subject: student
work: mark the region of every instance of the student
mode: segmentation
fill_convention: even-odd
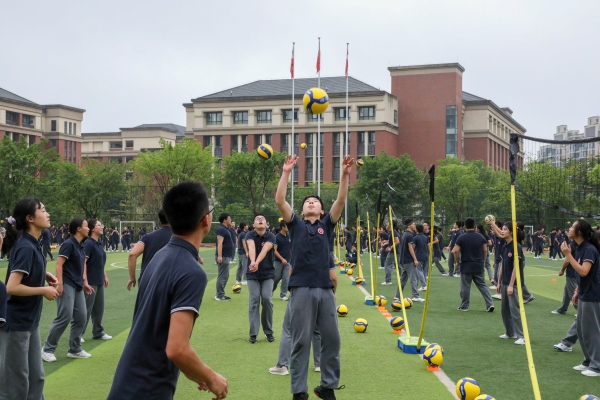
[[[557,233],[557,228],[553,227],[550,234],[549,251],[549,259],[552,260],[556,260],[555,256],[557,255],[557,243],[556,239]]]
[[[0,306],[0,318],[6,321],[0,329],[0,398],[9,399],[43,399],[44,375],[41,354],[39,324],[43,303],[43,297],[49,300],[57,299],[58,293],[54,286],[57,282],[57,278],[46,270],[46,261],[38,241],[42,230],[50,227],[50,216],[46,211],[43,203],[34,198],[25,198],[17,203],[13,212],[14,226],[6,226],[15,237],[21,232],[20,238],[6,249],[11,253],[6,276],[6,288],[0,284],[0,304],[6,307],[3,314]],[[45,286],[46,281],[50,286]]]
[[[232,257],[231,262],[234,262],[235,260],[236,251],[234,250],[238,247],[237,234],[236,225],[234,221],[232,220],[228,229],[229,229],[231,237],[233,243],[233,247],[234,249]],[[267,231],[269,231],[268,228]]]
[[[442,275],[443,276],[447,276],[449,275],[441,264],[440,261],[443,254],[443,238],[441,228],[435,226],[434,230],[436,234],[435,236],[436,240],[434,242],[433,248],[434,252],[433,257],[433,261],[436,266]]]
[[[209,203],[206,191],[201,183],[185,181],[173,186],[164,196],[162,207],[172,230],[173,235],[167,245],[157,253],[147,267],[140,281],[131,330],[115,373],[108,400],[151,399],[173,399],[180,371],[201,390],[213,392],[215,399],[225,399],[228,389],[227,380],[204,363],[189,342],[207,283],[206,274],[198,262],[198,251],[203,239],[210,231],[213,209],[209,209]]]
[[[600,377],[600,256],[600,235],[593,230],[589,222],[585,220],[579,220],[574,222],[569,232],[569,238],[577,243],[577,250],[574,256],[569,246],[564,242],[561,249],[567,260],[580,277],[579,287],[572,299],[577,303],[577,332],[584,358],[583,362],[572,369],[590,377]]]
[[[324,211],[321,199],[316,196],[308,196],[301,202],[304,221],[295,215],[290,205],[285,199],[289,177],[299,158],[294,155],[286,158],[277,190],[275,200],[281,215],[288,226],[292,241],[292,272],[289,283],[290,295],[288,310],[290,314],[291,354],[290,358],[291,388],[294,400],[304,400],[308,398],[307,376],[311,337],[317,324],[322,338],[321,351],[321,384],[314,389],[315,395],[320,398],[335,400],[334,389],[338,388],[340,373],[340,336],[338,328],[335,298],[335,288],[330,276],[330,240],[334,233],[334,227],[341,215],[348,192],[348,178],[354,160],[348,156],[344,158],[341,169],[340,184],[337,197],[327,215],[321,219],[321,215]]]
[[[451,236],[450,241],[448,248],[449,252],[448,262],[449,270],[449,276],[460,277],[460,270],[457,264],[455,270],[455,254],[453,250],[455,243],[458,237],[464,233],[463,228],[462,230],[463,225],[463,221],[456,221],[451,232]]]
[[[393,238],[390,233],[389,238],[385,246],[385,251],[387,254],[385,258],[384,269],[385,267],[385,280],[381,285],[392,285],[392,276],[393,272],[396,267],[396,258],[394,255],[394,248],[391,243],[392,238],[396,249],[397,260],[401,263],[400,252],[400,239],[401,235],[397,227],[397,223],[394,219],[388,227],[391,233],[393,228]]]
[[[564,261],[563,265],[561,269],[557,275],[562,276],[566,273],[566,278],[565,285],[563,291],[563,299],[562,303],[560,307],[556,309],[551,311],[552,314],[565,314],[574,295],[576,289],[578,285],[578,275],[568,261]],[[577,248],[576,242],[572,242],[569,246],[573,255]]]
[[[43,350],[42,359],[47,362],[56,362],[55,353],[59,340],[69,323],[71,324],[69,347],[67,358],[88,358],[92,356],[81,348],[81,338],[85,326],[87,314],[85,295],[83,290],[84,284],[83,274],[84,274],[85,253],[81,242],[88,236],[89,230],[87,222],[81,218],[74,218],[69,225],[69,232],[71,236],[64,242],[59,251],[58,258],[56,263],[57,289],[59,296],[57,300],[57,316],[54,320],[48,334]]]
[[[127,284],[127,290],[131,290],[131,287],[135,287],[137,282],[135,273],[137,262],[137,258],[142,255],[141,269],[139,279],[141,279],[143,273],[155,254],[167,244],[172,236],[172,232],[163,209],[162,208],[158,210],[158,215],[161,226],[159,230],[151,232],[140,239],[136,244],[128,256],[128,260],[129,280]]]
[[[284,221],[280,221],[280,230],[276,237],[276,241],[274,249],[274,256],[275,278],[273,291],[275,291],[279,282],[282,282],[280,291],[279,300],[285,301],[289,300],[287,296],[290,271],[291,249],[291,239],[288,233],[288,229],[287,225]]]
[[[494,279],[492,268],[489,261],[489,250],[492,245],[493,247],[493,241],[489,237],[487,233],[482,224],[478,224],[476,227],[476,231],[482,235],[486,240],[488,252],[486,253],[485,264],[485,270],[487,271],[488,277],[491,283],[490,289],[496,289],[494,286],[496,285]]]
[[[131,242],[133,233],[132,232],[128,227],[129,226],[125,226],[121,236],[122,244],[122,250],[125,251],[130,251],[131,249]]]
[[[380,229],[379,240],[380,260],[380,264],[379,269],[385,269],[385,264],[387,257],[389,253],[387,250],[387,248],[389,244],[390,235],[386,232],[385,228],[381,227]]]
[[[247,275],[249,295],[249,306],[248,313],[250,326],[249,341],[252,344],[256,343],[258,332],[262,321],[263,331],[268,342],[274,342],[272,326],[273,316],[273,304],[271,299],[273,291],[273,282],[275,275],[275,269],[273,265],[273,248],[276,242],[275,236],[266,230],[267,224],[265,215],[259,214],[254,219],[254,230],[246,235],[246,242],[248,249],[248,270]],[[259,318],[259,308],[262,303],[262,311]]]
[[[465,233],[458,237],[454,246],[453,251],[454,257],[460,266],[461,288],[460,287],[461,303],[457,310],[462,311],[468,311],[470,303],[470,295],[471,283],[474,282],[482,295],[486,304],[486,312],[493,312],[494,308],[493,301],[485,282],[484,265],[487,254],[488,243],[486,239],[479,233],[475,231],[475,222],[473,218],[468,218],[464,221]]]
[[[113,226],[111,235],[112,247],[111,247],[113,252],[117,252],[118,251],[118,247],[120,240],[120,235],[115,226],[114,228]]]
[[[218,269],[218,275],[216,281],[216,293],[215,300],[220,301],[228,301],[232,299],[225,295],[225,289],[229,276],[229,265],[233,257],[234,249],[233,241],[231,237],[231,233],[229,229],[231,223],[231,219],[230,215],[226,213],[222,213],[219,217],[219,226],[216,233],[217,238],[215,256]]]
[[[354,237],[348,226],[345,226],[344,228],[345,236],[344,234],[345,240],[345,246],[346,252],[350,252],[354,243]]]
[[[418,290],[421,291],[425,291],[427,288],[428,262],[429,260],[429,238],[425,234],[424,229],[424,225],[416,224],[415,228],[416,228],[417,235],[413,237],[414,249],[415,255],[419,263],[417,267],[418,280],[420,285],[421,285]]]
[[[351,251],[346,254],[346,261],[352,264],[356,264],[357,262],[357,249],[355,244],[353,244],[352,247]]]
[[[83,278],[86,306],[86,321],[83,330],[82,337],[85,332],[90,319],[91,318],[93,326],[92,331],[92,335],[93,339],[109,340],[113,337],[105,333],[102,323],[104,312],[104,289],[109,286],[109,281],[105,270],[106,256],[101,239],[104,226],[101,222],[95,219],[92,219],[87,222],[90,229],[89,236],[84,242],[83,247],[85,254],[84,274]],[[83,337],[80,341],[84,342]]]
[[[238,229],[239,233],[237,233],[237,241],[238,263],[238,267],[236,271],[236,284],[240,284],[247,285],[246,276],[248,266],[247,255],[247,249],[245,239],[246,235],[248,231],[248,226],[245,222],[241,222]]]
[[[415,251],[414,237],[416,233],[416,223],[411,219],[406,219],[404,222],[406,229],[400,241],[400,251],[398,255],[401,271],[401,283],[403,291],[407,282],[410,280],[413,301],[422,302],[426,300],[419,296],[418,287],[418,278],[417,269],[419,262],[416,256]],[[399,289],[397,289],[395,299],[399,299],[400,295]]]
[[[42,232],[41,238],[41,242],[44,254],[44,258],[45,257],[49,255],[52,261],[54,258],[50,248],[52,239],[51,238],[50,230],[45,228]]]

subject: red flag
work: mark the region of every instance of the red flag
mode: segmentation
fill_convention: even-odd
[[[294,77],[294,44],[293,47],[291,60],[290,71],[292,80]]]
[[[319,41],[319,47],[317,60],[316,65],[316,70],[318,74],[320,71],[320,40]]]
[[[348,46],[347,48],[347,55],[346,60],[345,71],[345,75],[347,79],[348,77]]]

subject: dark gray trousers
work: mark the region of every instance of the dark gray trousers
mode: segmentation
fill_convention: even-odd
[[[273,291],[275,291],[279,282],[281,281],[280,295],[278,296],[281,298],[287,295],[288,289],[289,276],[290,264],[288,263],[284,265],[279,261],[275,261],[273,262],[275,269],[275,278],[274,282]]]
[[[247,257],[245,253],[243,254],[238,254],[239,261],[238,262],[238,267],[236,271],[236,281],[241,282],[246,280],[246,275],[248,266],[247,261]]]
[[[572,346],[576,343],[578,339],[577,326],[577,317],[575,317],[575,319],[571,326],[567,332],[566,335],[561,341],[563,344],[568,346]]]
[[[556,310],[563,313],[567,311],[573,297],[575,288],[577,287],[577,278],[567,277],[566,276],[566,280],[563,292],[563,300],[561,306]]]
[[[384,269],[385,267],[385,282],[387,283],[391,283],[392,281],[392,274],[395,268],[395,259],[394,255],[390,252],[385,260]]]
[[[263,332],[266,334],[273,334],[272,326],[273,324],[273,305],[271,297],[272,297],[273,279],[268,279],[266,280],[248,280],[249,300],[249,310],[248,312],[250,328],[249,336],[257,336],[259,330],[262,322]],[[262,311],[259,313],[259,308],[262,303]]]
[[[86,302],[83,289],[78,291],[73,287],[67,284],[64,284],[63,294],[56,299],[57,307],[57,316],[54,320],[48,334],[44,347],[44,352],[55,353],[60,338],[64,332],[67,326],[71,323],[70,337],[69,342],[69,353],[77,353],[81,351],[81,339],[87,316]]]
[[[507,285],[501,285],[501,292],[502,296],[501,305],[501,310],[502,318],[505,328],[506,335],[511,336],[517,336],[517,338],[523,338],[524,336],[522,326],[518,296],[518,289],[516,285],[513,285],[513,293],[510,297],[507,293]]]
[[[455,257],[453,252],[451,250],[449,253],[448,260],[448,264],[449,274],[452,275],[459,272],[458,265],[455,271]]]
[[[412,295],[412,297],[416,298],[420,297],[418,290],[418,280],[417,267],[413,262],[405,264],[401,264],[401,283],[403,291],[408,280],[410,280]],[[397,297],[399,297],[399,292],[397,289]],[[406,294],[405,297],[409,297]]]
[[[222,262],[217,264],[218,270],[218,274],[216,282],[216,296],[220,297],[225,295],[225,287],[227,284],[229,277],[229,265],[231,261],[231,257],[222,257]]]
[[[105,332],[102,323],[104,308],[104,285],[90,285],[96,291],[90,295],[86,294],[85,295],[87,315],[86,320],[82,336],[86,331],[91,317],[92,325],[92,338],[101,338]]]
[[[44,400],[43,390],[45,378],[41,355],[41,341],[38,327],[33,331],[0,331],[0,400]]]
[[[438,270],[443,274],[447,273],[446,272],[443,266],[441,265],[440,261],[440,257],[433,257],[433,261]]]
[[[591,371],[600,372],[600,303],[596,302],[579,301],[577,312],[577,331],[584,358],[582,365],[588,366]]]
[[[470,300],[470,295],[471,285],[472,281],[476,285],[483,297],[487,307],[493,306],[493,301],[489,290],[486,285],[484,272],[483,271],[479,273],[461,273],[460,279],[461,281],[460,289],[461,301],[460,308],[469,308]]]
[[[284,366],[288,367],[289,365],[291,350],[290,318],[289,307],[286,307],[286,310],[284,318],[280,342],[277,366],[280,368]],[[317,327],[313,333],[312,341],[313,361],[315,368],[320,367],[321,347],[321,337]]]

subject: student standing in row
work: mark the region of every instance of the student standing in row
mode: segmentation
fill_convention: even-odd
[[[37,199],[27,198],[18,202],[13,212],[15,227],[10,226],[6,229],[14,229],[16,236],[20,230],[23,235],[7,250],[11,253],[6,278],[6,288],[0,283],[0,304],[6,305],[5,315],[0,310],[0,318],[5,320],[0,329],[0,398],[43,400],[44,374],[41,355],[39,324],[44,297],[48,300],[55,300],[59,292],[52,286],[57,283],[56,277],[46,271],[46,260],[38,241],[42,230],[50,227],[50,216],[46,211],[44,205]],[[2,298],[8,293],[8,299]],[[45,287],[45,281],[50,285]]]
[[[394,255],[394,245],[396,249],[397,260],[401,263],[400,244],[400,238],[401,234],[397,228],[397,222],[394,220],[387,226],[391,233],[393,228],[393,239],[391,234],[390,234],[384,250],[387,254],[385,258],[385,262],[384,266],[385,270],[385,280],[381,285],[392,285],[392,276],[393,272],[396,267],[396,258]]]
[[[219,226],[216,233],[216,247],[215,256],[218,269],[218,275],[216,281],[216,293],[215,300],[220,301],[228,301],[232,299],[225,295],[225,289],[229,276],[229,265],[233,257],[234,249],[233,242],[229,228],[231,221],[230,215],[226,213],[222,213],[219,217]]]
[[[455,253],[453,251],[454,246],[458,237],[464,233],[463,228],[462,230],[463,225],[463,221],[456,221],[451,232],[449,245],[448,247],[449,253],[448,262],[449,272],[449,276],[460,277],[460,269],[458,265],[455,265],[456,261],[455,257]]]
[[[291,247],[291,239],[288,233],[288,229],[287,225],[284,221],[280,221],[280,230],[276,237],[276,241],[274,249],[274,256],[275,278],[273,291],[275,291],[279,282],[281,281],[281,286],[279,300],[286,301],[288,300],[287,294],[288,290],[288,285],[290,273]]]
[[[248,232],[248,226],[245,222],[241,222],[239,226],[239,232],[237,236],[238,267],[236,271],[236,284],[240,284],[247,285],[246,276],[248,266],[247,249],[245,238]]]
[[[434,264],[435,264],[442,276],[447,276],[449,275],[441,264],[440,262],[443,255],[443,237],[440,227],[434,227],[436,241],[434,241],[433,250],[434,250],[433,259]]]
[[[566,271],[566,278],[565,285],[563,291],[563,300],[561,306],[556,309],[551,311],[552,314],[566,314],[566,313],[574,295],[576,289],[578,285],[578,275],[569,262],[565,260],[561,269],[558,274],[560,276],[564,276]],[[576,243],[572,242],[569,246],[573,255],[576,248]]]
[[[416,224],[416,230],[417,234],[413,237],[414,249],[415,255],[419,264],[417,267],[418,280],[420,286],[418,290],[421,291],[425,291],[427,284],[428,267],[429,253],[429,238],[425,235],[424,230],[424,226],[420,224]]]
[[[403,291],[407,282],[410,280],[413,301],[424,302],[425,300],[419,295],[418,288],[418,280],[417,269],[419,262],[416,256],[415,251],[414,237],[416,233],[416,223],[411,219],[406,219],[404,222],[406,229],[401,239],[399,256],[401,272],[401,283]],[[399,298],[400,294],[399,289],[397,289],[395,298]]]

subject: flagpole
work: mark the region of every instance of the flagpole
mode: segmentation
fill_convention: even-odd
[[[349,153],[348,148],[348,121],[349,117],[348,106],[348,53],[349,43],[347,43],[347,47],[346,72],[346,106],[345,115],[346,119],[345,148],[345,152],[344,156],[348,156]],[[346,197],[345,208],[345,219],[347,222],[348,214],[348,200]]]
[[[288,146],[289,154],[294,155],[294,149],[295,139],[294,135],[295,121],[295,87],[294,64],[294,58],[295,42],[293,42],[293,46],[291,66],[290,70],[292,79],[292,113],[291,138],[291,142]],[[294,184],[295,166],[291,174],[291,205],[292,211],[294,208]]]
[[[320,148],[321,144],[320,129],[321,113],[317,117],[318,126],[317,137],[317,188],[318,196],[322,195],[321,194],[321,176],[320,172],[321,168],[321,150]],[[318,79],[318,86],[320,89],[320,36],[319,39],[319,58]]]

